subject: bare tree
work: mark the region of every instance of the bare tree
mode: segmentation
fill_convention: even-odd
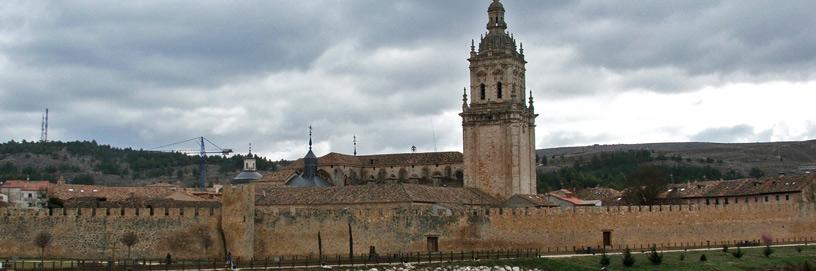
[[[44,252],[45,248],[51,244],[53,238],[51,234],[47,232],[43,231],[41,232],[35,236],[34,242],[36,246],[38,246],[41,250],[41,266],[44,266]]]
[[[120,241],[123,245],[127,246],[128,250],[127,259],[130,259],[132,246],[136,245],[139,241],[139,237],[133,232],[128,232],[126,233],[120,237]]]
[[[208,250],[213,244],[213,240],[208,229],[206,227],[202,226],[203,227],[199,227],[196,231],[196,235],[198,238],[198,240],[201,244],[204,249],[204,255],[206,259],[206,257]]]

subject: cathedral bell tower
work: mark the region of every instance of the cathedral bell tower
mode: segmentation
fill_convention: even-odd
[[[536,194],[535,143],[535,114],[531,92],[529,99],[525,94],[525,62],[523,47],[517,47],[515,39],[506,32],[505,9],[498,0],[493,0],[488,9],[487,33],[482,37],[477,48],[472,41],[470,56],[470,99],[468,104],[468,92],[466,88],[463,97],[462,114],[463,123],[464,187],[476,188],[501,199],[506,199],[516,194]]]

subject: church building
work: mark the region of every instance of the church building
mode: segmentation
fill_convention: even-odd
[[[405,184],[435,187],[458,187],[476,190],[501,202],[519,194],[536,194],[535,133],[535,117],[532,94],[526,95],[525,59],[523,48],[507,31],[504,6],[497,0],[488,5],[486,33],[482,35],[477,48],[475,42],[471,42],[469,57],[470,83],[463,93],[462,104],[463,152],[406,153],[373,155],[350,155],[333,153],[317,158],[311,150],[311,131],[307,156],[260,180],[262,184],[274,186],[305,187],[338,187],[360,185],[394,185]]]

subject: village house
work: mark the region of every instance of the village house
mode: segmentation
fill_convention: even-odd
[[[560,189],[560,190],[549,192],[545,194],[517,194],[513,196],[505,202],[504,206],[512,208],[537,207],[535,208],[550,207],[567,207],[590,206],[601,206],[602,202],[599,200],[586,200],[579,197],[571,191],[566,189]]]
[[[137,207],[141,208],[158,207],[216,207],[220,205],[217,197],[213,197],[207,191],[200,195],[173,185],[157,185],[141,187],[115,187],[92,185],[60,184],[53,184],[48,187],[48,195],[56,201],[62,203],[62,207],[75,208],[80,207],[84,208],[103,207],[113,208],[124,207]],[[61,206],[48,206],[52,208]]]
[[[10,180],[0,185],[0,194],[3,194],[7,196],[6,202],[13,206],[20,208],[42,208],[46,206],[48,201],[47,191],[48,181],[36,181],[14,180]]]
[[[814,186],[816,179],[816,175],[808,174],[806,175],[769,177],[756,179],[725,180],[713,181],[690,182],[685,184],[676,184],[668,185],[665,191],[657,197],[666,203],[677,204],[716,205],[747,204],[773,204],[795,202],[814,202]]]

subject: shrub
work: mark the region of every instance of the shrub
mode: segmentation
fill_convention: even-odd
[[[763,251],[763,255],[764,253],[765,257],[770,257],[774,252],[774,250],[769,246],[771,245],[766,245],[765,249]]]
[[[604,251],[600,259],[600,264],[602,267],[606,267],[610,265],[611,261],[610,259]]]
[[[796,249],[797,253],[801,253],[803,249],[801,246],[797,246]]]
[[[726,245],[724,245],[722,249],[722,250],[724,253],[728,253],[729,247]]]
[[[649,255],[648,258],[651,263],[655,265],[658,265],[662,263],[662,259],[663,255],[658,253],[655,246],[653,246]]]
[[[740,247],[737,247],[737,250],[732,253],[733,256],[738,259],[742,258],[744,256],[744,252],[742,252]]]
[[[684,253],[683,251],[680,255],[679,259],[680,261],[684,261],[686,257],[685,251]]]
[[[626,248],[623,255],[623,259],[622,261],[624,266],[629,267],[633,266],[635,262],[635,260],[631,253],[630,249],[628,248]]]
[[[706,258],[705,254],[703,254],[701,255],[699,260],[702,262],[708,261],[707,260],[707,256]]]

